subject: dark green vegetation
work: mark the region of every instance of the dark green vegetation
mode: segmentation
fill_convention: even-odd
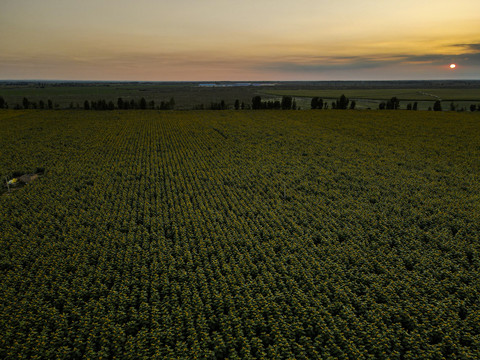
[[[27,98],[32,104],[36,103],[38,108],[41,100],[47,109],[48,98],[53,102],[53,108],[66,109],[71,107],[83,109],[85,101],[91,102],[101,100],[110,101],[117,107],[119,97],[126,103],[132,101],[139,102],[143,97],[147,102],[154,101],[158,107],[162,101],[168,102],[172,97],[176,100],[175,109],[188,110],[202,105],[206,110],[212,103],[220,103],[222,99],[227,102],[229,107],[233,109],[236,98],[250,105],[252,96],[262,87],[200,87],[198,83],[142,83],[134,82],[130,83],[120,82],[107,83],[97,82],[65,82],[61,83],[49,82],[42,83],[36,82],[0,82],[0,95],[9,105],[12,110],[17,104],[23,108],[23,98]]]
[[[272,89],[266,92],[278,96],[288,95],[302,97],[311,97],[316,96],[330,98],[335,98],[340,96],[344,93],[353,98],[364,99],[387,100],[392,97],[396,97],[402,101],[433,101],[440,99],[447,101],[476,101],[480,100],[480,88],[475,88],[471,89],[467,88],[446,88],[408,89],[381,89],[320,89],[302,90],[303,89],[282,90]]]
[[[336,101],[343,94],[352,101],[356,102],[356,109],[378,109],[380,105],[394,97],[400,100],[400,109],[407,109],[409,104],[418,103],[418,110],[426,110],[432,108],[436,100],[442,100],[443,110],[469,110],[473,104],[480,109],[480,81],[469,81],[452,80],[448,81],[342,81],[251,83],[219,82],[210,84],[195,82],[80,82],[30,81],[0,81],[0,108],[2,108],[1,99],[11,108],[25,108],[24,100],[28,99],[30,108],[49,108],[49,99],[53,109],[83,109],[86,101],[98,103],[105,100],[106,107],[124,108],[117,105],[120,97],[124,105],[133,101],[138,104],[143,97],[147,102],[147,108],[151,107],[150,102],[154,101],[155,107],[161,107],[162,102],[168,103],[170,99],[175,98],[175,109],[180,110],[203,109],[234,109],[238,100],[238,109],[242,103],[248,108],[252,105],[252,97],[261,96],[262,100],[273,105],[285,96],[292,97],[296,102],[296,107],[305,110],[311,108],[311,99],[315,97],[323,98],[330,109],[332,101]]]
[[[0,279],[0,358],[125,358],[136,359],[193,358],[402,359],[480,359],[480,198],[480,113],[314,111],[205,111],[201,112],[109,111],[0,111],[0,176],[43,168],[45,173],[29,185],[0,196]]]
[[[432,110],[433,106],[436,101],[440,101],[446,110],[457,111],[468,111],[473,104],[479,108],[472,111],[480,111],[480,88],[434,88],[420,89],[416,88],[404,89],[381,88],[373,89],[348,89],[268,89],[264,94],[272,96],[292,96],[305,101],[299,100],[300,104],[304,105],[307,100],[315,97],[322,98],[328,102],[328,103],[344,95],[356,101],[359,109],[378,109],[389,100],[396,98],[400,102],[399,109],[407,109],[415,103],[418,103],[418,110]]]

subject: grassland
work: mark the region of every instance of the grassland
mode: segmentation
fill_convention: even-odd
[[[304,109],[310,109],[311,97],[318,96],[327,100],[337,99],[343,94],[356,101],[359,109],[377,109],[380,102],[388,100],[395,96],[401,100],[400,108],[405,109],[408,103],[418,102],[418,110],[426,110],[433,106],[434,100],[441,99],[444,109],[449,109],[450,103],[454,102],[458,109],[469,109],[470,104],[480,104],[480,81],[453,81],[437,82],[433,81],[405,82],[388,81],[384,82],[279,82],[272,86],[260,83],[255,86],[234,86],[202,87],[200,83],[190,82],[157,83],[153,82],[40,82],[12,82],[0,81],[0,94],[12,108],[18,103],[21,108],[24,97],[33,102],[52,100],[61,109],[66,109],[71,106],[83,108],[84,100],[95,101],[102,99],[116,103],[118,98],[138,101],[143,97],[148,101],[153,100],[157,105],[174,97],[176,104],[175,108],[181,110],[190,110],[202,103],[206,109],[212,102],[218,103],[223,99],[231,110],[236,99],[250,106],[253,96],[261,95],[264,100],[279,100],[285,95],[296,97],[297,105]]]
[[[155,101],[158,105],[162,101],[167,101],[173,97],[176,103],[175,108],[181,110],[189,110],[198,105],[203,104],[207,107],[213,102],[224,100],[232,107],[236,99],[250,104],[252,98],[258,91],[258,87],[244,87],[240,88],[234,87],[216,88],[200,87],[198,83],[162,83],[114,82],[110,83],[100,82],[83,82],[61,83],[49,82],[45,83],[37,82],[0,83],[0,94],[13,108],[16,103],[21,105],[24,96],[33,102],[46,101],[50,98],[61,109],[68,109],[70,105],[82,107],[85,100],[92,101],[103,99],[117,103],[117,99],[121,98],[128,101],[133,100],[137,101],[142,98]]]
[[[480,113],[377,111],[203,111],[199,112],[115,111],[110,112],[0,110],[0,177],[44,168],[43,176],[23,188],[0,195],[0,278],[0,358],[114,358],[139,359],[198,358],[397,359],[480,358],[480,245],[478,241],[480,232]]]
[[[471,104],[480,104],[480,88],[410,88],[406,89],[396,88],[357,89],[351,88],[349,89],[265,89],[264,94],[268,96],[291,96],[297,98],[297,102],[303,109],[309,109],[311,97],[320,97],[327,101],[332,101],[337,99],[343,94],[357,102],[357,109],[378,109],[379,103],[389,100],[393,97],[397,97],[400,101],[402,109],[406,109],[407,105],[417,102],[419,110],[424,110],[431,109],[435,100],[440,100],[442,104],[443,109],[449,110],[452,102],[457,110],[468,110]]]
[[[395,96],[402,101],[434,101],[438,99],[445,101],[471,101],[475,102],[480,101],[480,89],[461,89],[422,88],[418,89],[343,89],[305,90],[301,89],[297,90],[269,90],[264,93],[279,96],[288,95],[298,97],[306,97],[311,98],[317,96],[323,98],[337,98],[344,94],[350,98],[361,99],[384,100],[388,100]]]

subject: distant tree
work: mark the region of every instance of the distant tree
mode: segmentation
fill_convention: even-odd
[[[88,100],[85,100],[84,103],[84,109],[86,110],[90,110],[90,104]]]
[[[172,96],[169,101],[169,109],[172,110],[174,109],[176,104],[174,99]]]
[[[433,109],[435,111],[442,111],[442,109],[441,102],[438,100],[436,100],[434,104]]]
[[[213,110],[225,110],[227,108],[224,100],[221,100],[221,102],[212,102],[210,105],[210,109]]]
[[[240,106],[241,110],[244,110],[245,108],[245,104],[242,100],[242,102]]]
[[[282,110],[290,110],[292,107],[292,97],[290,96],[282,96],[281,106]]]
[[[379,105],[379,110],[384,110],[386,108],[386,104],[385,102],[381,102]]]
[[[144,97],[143,96],[140,100],[139,106],[141,110],[142,109],[143,110],[147,108],[147,103]]]
[[[45,108],[45,104],[43,100],[40,100],[39,103],[39,108],[43,110]]]
[[[400,108],[400,104],[398,98],[396,97],[392,97],[391,99],[387,101],[386,105],[386,109],[393,110],[397,110]]]
[[[416,102],[414,102],[412,109],[412,110],[417,111],[418,109],[418,103]]]
[[[6,108],[5,107],[5,102],[4,98],[0,96],[0,109]]]
[[[74,104],[72,101],[69,105],[69,109],[73,109],[74,108]]]
[[[452,101],[450,104],[450,111],[456,111],[456,106]]]
[[[234,105],[235,110],[239,110],[240,106],[240,103],[238,99],[236,99]]]
[[[336,104],[336,109],[346,109],[348,108],[349,100],[343,93],[337,101]]]
[[[296,101],[297,100],[293,99],[292,104],[292,110],[297,110],[297,106]]]
[[[30,105],[30,104],[29,100],[25,97],[23,99],[23,105],[24,109],[28,109]]]
[[[51,109],[49,110],[53,109],[53,103],[51,99],[48,99],[47,102],[48,109]]]
[[[261,109],[262,107],[262,101],[261,97],[257,95],[252,98],[252,109],[254,110]]]
[[[114,110],[115,108],[114,102],[111,100],[110,100],[107,105],[107,109],[110,110]]]
[[[155,102],[156,101],[152,100],[150,102],[149,100],[148,107],[148,108],[153,110],[154,108],[155,110]]]
[[[134,99],[131,99],[129,105],[129,109],[134,109],[138,108],[136,103]]]
[[[470,111],[474,112],[475,110],[476,112],[476,105],[475,104],[471,104],[470,107]]]
[[[480,111],[480,104],[478,104],[477,107],[477,111]],[[8,109],[8,104],[7,107]]]
[[[410,103],[408,104],[407,105],[407,110],[412,110],[412,104]]]
[[[311,109],[323,109],[324,105],[323,99],[322,99],[318,97],[313,97],[311,101]]]
[[[337,105],[335,101],[332,101],[331,105],[331,109],[334,109],[335,110]]]
[[[120,96],[117,100],[117,105],[118,109],[124,109],[124,102],[122,98]]]
[[[352,100],[350,104],[350,109],[353,110],[355,109],[356,105],[356,101],[354,100]]]
[[[324,103],[323,99],[319,98],[317,102],[317,109],[322,109],[324,107]],[[329,105],[326,102],[325,101],[325,106]]]

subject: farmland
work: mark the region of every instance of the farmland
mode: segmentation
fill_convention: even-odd
[[[230,82],[220,82],[208,85],[198,82],[82,82],[0,81],[0,94],[12,110],[17,105],[22,108],[22,100],[26,98],[33,103],[52,101],[55,109],[82,108],[85,100],[94,101],[101,99],[117,104],[118,97],[128,101],[134,100],[138,102],[142,97],[159,105],[163,101],[167,101],[173,97],[176,102],[175,110],[191,110],[203,104],[206,110],[212,102],[225,101],[227,108],[233,109],[236,99],[250,106],[253,96],[260,95],[265,100],[280,100],[282,96],[294,96],[300,109],[310,109],[311,97],[320,97],[330,102],[345,94],[348,98],[356,100],[358,109],[377,109],[381,102],[396,97],[401,101],[400,108],[405,110],[409,103],[418,102],[418,110],[428,110],[436,100],[442,100],[443,110],[449,110],[452,102],[457,110],[468,109],[471,104],[480,105],[480,81],[466,81],[360,81],[330,82],[326,81],[312,82],[238,83]]]
[[[316,96],[331,101],[337,99],[344,93],[348,98],[355,99],[359,108],[364,109],[368,108],[377,109],[380,103],[394,97],[398,98],[402,104],[401,108],[405,109],[409,103],[418,102],[418,110],[426,110],[431,109],[433,101],[438,100],[442,103],[444,108],[448,109],[451,104],[458,110],[463,109],[468,109],[471,104],[480,104],[480,88],[418,88],[413,87],[409,88],[367,88],[327,89],[266,89],[264,94],[272,96],[292,96],[297,98],[297,102],[307,109],[311,98]]]
[[[0,359],[89,358],[163,359],[167,358],[296,359],[399,359],[480,358],[480,178],[480,113],[383,111],[125,111],[1,110],[0,115],[0,177],[43,170],[38,180],[15,190],[3,189],[0,198],[0,277]]]

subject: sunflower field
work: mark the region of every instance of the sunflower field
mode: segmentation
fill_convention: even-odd
[[[121,111],[101,112],[71,111],[1,110],[0,115],[0,359],[472,359],[480,357],[480,113],[382,111]],[[38,179],[20,188],[6,188],[6,182],[17,175],[37,173],[41,169]]]

